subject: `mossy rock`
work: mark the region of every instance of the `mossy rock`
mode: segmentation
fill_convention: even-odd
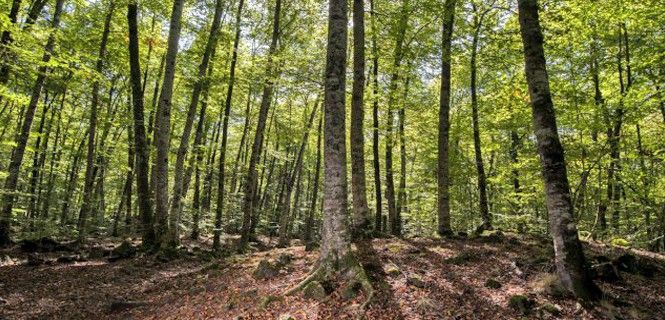
[[[570,295],[568,291],[559,280],[555,274],[544,274],[538,281],[536,285],[542,293],[548,296],[559,299],[568,297]]]
[[[259,262],[259,263],[253,274],[253,278],[261,280],[273,278],[279,274],[279,266],[272,263],[267,260],[263,260]]]
[[[285,266],[291,263],[293,259],[294,258],[292,254],[287,253],[283,253],[279,255],[276,261],[276,264],[280,266]]]
[[[386,274],[392,277],[395,277],[401,274],[401,272],[399,268],[395,265],[393,264],[389,264],[385,269]]]
[[[284,300],[282,296],[268,295],[263,297],[259,300],[259,308],[262,309],[266,309],[271,303]]]
[[[125,240],[119,246],[112,250],[108,259],[111,263],[112,262],[124,259],[128,259],[133,257],[137,255],[137,250],[129,241]]]
[[[523,295],[512,295],[509,300],[509,307],[523,315],[526,315],[530,313],[535,305],[535,301]]]
[[[359,282],[355,281],[354,281],[345,286],[341,292],[341,297],[346,300],[349,300],[355,298],[361,290],[362,286]]]
[[[307,299],[312,299],[320,302],[326,299],[327,295],[325,289],[321,283],[317,281],[313,281],[309,283],[303,288],[303,297]]]
[[[562,311],[562,309],[560,306],[553,304],[549,303],[545,303],[541,308],[541,309],[554,316],[560,316]]]
[[[484,286],[491,289],[498,289],[502,287],[502,284],[496,280],[490,278],[485,282]]]

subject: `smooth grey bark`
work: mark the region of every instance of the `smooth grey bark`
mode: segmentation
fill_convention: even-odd
[[[600,297],[600,291],[593,282],[586,267],[586,263],[574,218],[563,148],[559,139],[555,112],[551,96],[543,44],[543,37],[539,21],[538,4],[536,0],[518,0],[520,30],[524,49],[525,65],[525,73],[528,84],[533,117],[533,122],[541,164],[546,193],[546,202],[549,214],[549,221],[550,233],[553,239],[555,255],[555,263],[559,280],[564,287],[578,298],[585,300],[591,300]]]
[[[243,207],[243,217],[241,237],[239,245],[240,249],[244,248],[248,242],[251,234],[253,213],[258,179],[257,172],[257,167],[260,161],[263,144],[264,134],[269,108],[272,101],[276,71],[276,66],[273,61],[277,48],[280,30],[281,0],[276,0],[273,16],[273,26],[271,43],[269,48],[266,75],[266,77],[255,135],[252,148],[247,176],[245,184],[245,191]]]
[[[144,123],[144,100],[141,79],[140,60],[138,32],[138,7],[136,1],[129,1],[127,14],[129,30],[129,44],[128,48],[129,52],[130,79],[133,109],[134,147],[136,155],[136,163],[135,161],[138,208],[141,224],[140,228],[143,246],[149,248],[155,246],[156,238],[153,225],[153,206],[152,197],[149,179],[149,145],[147,140],[146,129]]]
[[[61,15],[63,10],[64,0],[58,0],[55,6],[54,13],[51,25],[52,30],[46,43],[42,59],[42,63],[38,70],[37,77],[32,89],[30,101],[26,109],[14,150],[12,154],[8,168],[8,175],[5,181],[2,199],[2,210],[0,213],[0,248],[11,244],[10,231],[12,211],[15,199],[15,194],[18,182],[19,171],[22,163],[35,114],[40,97],[47,75],[48,69],[47,65],[51,59],[54,50],[56,38],[55,31],[59,28]]]
[[[450,212],[450,201],[449,188],[450,184],[449,163],[449,139],[450,121],[449,117],[450,111],[451,81],[451,47],[454,23],[456,2],[455,0],[446,0],[444,6],[444,15],[442,31],[442,54],[440,102],[439,117],[437,178],[438,182],[437,194],[438,234],[441,236],[447,236],[452,235]]]
[[[364,237],[368,233],[371,221],[369,214],[366,192],[366,183],[364,149],[364,132],[363,128],[364,116],[365,63],[365,43],[364,0],[353,0],[353,80],[352,97],[351,120],[351,148],[352,178],[351,185],[353,201],[353,232],[355,237]]]
[[[214,14],[202,60],[198,68],[198,75],[192,91],[192,95],[188,109],[185,124],[177,152],[174,170],[174,175],[173,192],[171,200],[171,209],[169,219],[170,228],[169,229],[170,234],[169,239],[170,245],[177,245],[180,241],[180,225],[182,210],[182,203],[183,199],[186,195],[185,183],[185,162],[189,148],[192,129],[196,115],[197,109],[202,92],[207,85],[209,81],[206,76],[214,49],[217,45],[223,10],[223,0],[216,0]]]
[[[156,151],[155,164],[153,168],[153,176],[155,180],[154,192],[155,196],[155,233],[161,237],[158,241],[159,247],[174,247],[178,240],[174,238],[176,234],[170,229],[175,229],[175,225],[169,226],[169,222],[174,222],[169,220],[169,197],[168,192],[169,176],[169,158],[171,127],[171,110],[175,71],[178,49],[181,27],[181,22],[184,5],[184,0],[174,0],[172,10],[165,62],[164,76],[159,101],[155,118],[155,141]]]
[[[77,228],[78,230],[78,236],[77,241],[82,243],[85,239],[86,231],[86,223],[92,206],[93,198],[93,187],[94,179],[93,172],[95,169],[95,139],[97,131],[98,108],[99,102],[100,81],[96,78],[92,85],[92,95],[90,108],[88,137],[86,163],[83,198],[83,203],[79,216]],[[95,70],[99,75],[103,72],[107,49],[107,45],[113,14],[115,7],[115,3],[111,1],[104,21],[104,25]]]
[[[408,25],[408,17],[410,4],[410,0],[402,0],[400,18],[398,23],[395,48],[393,59],[393,68],[389,83],[388,94],[388,102],[387,123],[385,160],[386,172],[386,196],[388,207],[389,226],[390,234],[397,236],[401,235],[402,222],[397,210],[395,189],[393,164],[394,130],[395,106],[397,99],[397,94],[398,84],[400,80],[400,71],[404,54],[404,43],[406,32]]]

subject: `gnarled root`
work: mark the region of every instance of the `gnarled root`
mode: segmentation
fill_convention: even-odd
[[[308,275],[308,276],[295,286],[284,293],[286,295],[293,295],[303,290],[311,283],[315,281],[324,282],[331,279],[335,273],[339,272],[349,281],[346,287],[359,287],[365,294],[367,298],[361,306],[362,311],[374,300],[375,292],[372,284],[363,267],[351,253],[344,261],[342,265],[330,263],[323,261],[316,266]]]

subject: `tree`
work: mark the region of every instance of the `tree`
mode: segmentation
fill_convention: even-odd
[[[364,0],[354,0],[353,5],[353,76],[353,87],[351,117],[351,142],[352,176],[353,214],[354,232],[356,236],[361,236],[368,231],[370,223],[369,210],[366,195],[365,158],[364,157],[364,133],[363,129],[364,115],[365,64]]]
[[[456,0],[446,0],[444,7],[444,20],[442,30],[442,63],[440,101],[439,118],[438,149],[438,168],[437,173],[438,187],[437,192],[438,214],[438,232],[440,236],[448,236],[452,234],[450,214],[450,202],[449,186],[450,182],[449,167],[449,139],[450,121],[449,117],[450,111],[451,79],[451,48],[454,23]]]
[[[131,92],[132,92],[133,116],[134,147],[136,154],[136,177],[138,200],[138,207],[141,224],[142,239],[144,247],[150,248],[155,245],[156,237],[153,226],[153,211],[152,196],[150,192],[149,175],[149,149],[145,130],[144,117],[144,105],[139,55],[138,21],[138,6],[136,1],[129,1],[127,15],[129,30],[129,56]]]
[[[371,299],[373,290],[363,268],[359,263],[351,250],[349,226],[347,224],[346,212],[348,203],[347,194],[347,180],[345,120],[346,116],[345,107],[346,68],[347,58],[346,54],[347,46],[348,5],[346,0],[329,0],[327,55],[325,75],[324,121],[324,184],[322,240],[319,259],[314,271],[296,287],[288,291],[289,294],[296,292],[312,281],[320,281],[329,279],[337,273],[343,274],[353,283],[361,285]]]
[[[173,4],[170,24],[163,82],[160,95],[158,108],[156,113],[155,122],[156,131],[155,134],[156,156],[152,174],[155,180],[155,232],[163,237],[159,241],[160,247],[164,248],[169,247],[174,247],[177,242],[175,230],[175,221],[173,216],[169,222],[168,210],[169,201],[168,190],[169,173],[168,161],[170,145],[171,108],[176,64],[181,27],[181,21],[184,4],[184,0],[175,0]],[[173,223],[169,228],[169,223]]]
[[[520,29],[524,49],[525,67],[525,72],[528,84],[533,117],[533,124],[537,141],[546,193],[547,207],[549,214],[549,227],[554,242],[555,262],[558,277],[564,287],[578,298],[586,300],[592,300],[599,297],[600,291],[592,281],[586,268],[584,255],[574,219],[563,147],[560,143],[554,108],[550,91],[549,82],[543,45],[543,37],[539,21],[538,4],[536,0],[520,0],[518,4]]]

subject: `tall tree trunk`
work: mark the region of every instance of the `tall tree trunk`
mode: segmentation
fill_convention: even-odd
[[[405,35],[408,24],[409,0],[402,0],[402,5],[400,17],[398,24],[395,49],[393,59],[393,66],[388,92],[388,102],[386,144],[386,196],[388,207],[390,234],[397,236],[401,236],[401,218],[398,214],[396,204],[393,163],[393,153],[394,139],[393,132],[395,124],[394,121],[394,114],[397,97],[396,97],[398,85],[400,78],[400,72],[403,56]]]
[[[42,59],[43,64],[38,69],[38,73],[32,91],[30,101],[26,109],[24,118],[21,126],[20,133],[17,138],[16,146],[12,154],[4,187],[2,199],[2,210],[0,213],[0,247],[8,246],[11,242],[10,235],[10,229],[12,212],[18,180],[19,172],[23,159],[35,113],[46,78],[48,70],[47,66],[52,57],[56,39],[55,32],[59,27],[64,0],[57,0],[51,26],[53,30],[49,36],[44,51]]]
[[[90,110],[89,123],[90,128],[88,134],[86,165],[84,186],[83,203],[79,216],[78,225],[78,242],[84,242],[86,233],[86,220],[90,213],[92,202],[94,202],[93,195],[93,186],[94,178],[93,173],[94,169],[95,149],[95,140],[97,124],[100,84],[99,80],[95,80],[92,85],[92,97]],[[113,13],[116,5],[111,1],[105,18],[103,30],[95,71],[99,74],[103,72],[108,40]]]
[[[218,192],[217,205],[215,219],[215,230],[213,240],[213,249],[219,249],[220,245],[220,239],[222,224],[222,220],[224,204],[224,200],[226,173],[225,169],[228,139],[229,119],[231,110],[233,93],[235,82],[235,76],[238,57],[238,49],[241,33],[241,20],[244,1],[240,0],[238,6],[238,10],[236,15],[235,34],[231,63],[229,74],[229,81],[225,103],[223,124],[222,127],[222,143],[220,153],[218,181]]]
[[[171,201],[169,245],[174,246],[180,243],[180,224],[182,209],[182,201],[186,194],[184,187],[185,170],[184,166],[188,151],[190,142],[190,137],[201,93],[208,82],[206,76],[214,49],[217,45],[223,10],[223,0],[216,0],[215,11],[208,39],[201,63],[198,69],[198,77],[194,86],[180,143],[177,153],[174,174],[174,178],[173,193]]]
[[[276,77],[276,67],[273,61],[277,48],[280,30],[281,0],[276,0],[273,16],[273,23],[272,38],[268,54],[266,77],[255,135],[252,148],[247,176],[245,184],[245,197],[243,207],[243,216],[241,240],[239,244],[241,249],[244,248],[249,240],[252,222],[254,199],[256,195],[257,177],[257,166],[259,163],[262,150],[264,134],[269,107],[272,101],[274,81],[273,77]]]
[[[407,167],[406,140],[405,134],[406,108],[410,83],[410,77],[407,77],[405,83],[403,104],[398,111],[398,131],[400,155],[400,175],[398,189],[397,203],[396,205],[397,215],[401,217],[403,213],[407,211],[406,175]]]
[[[366,192],[365,162],[364,155],[364,132],[363,128],[364,116],[365,63],[365,53],[364,0],[354,0],[353,5],[353,80],[351,118],[351,148],[352,170],[352,179],[351,183],[353,200],[353,229],[355,237],[364,237],[369,230],[370,222],[369,210],[367,201]]]
[[[550,232],[553,238],[555,254],[555,263],[559,280],[565,288],[575,295],[579,299],[589,300],[600,297],[600,291],[592,281],[585,265],[586,261],[573,217],[573,210],[571,199],[563,148],[559,139],[555,113],[551,96],[543,46],[543,37],[539,21],[538,4],[536,0],[518,0],[520,30],[524,48],[525,64],[525,71],[530,94],[533,117],[533,123],[539,151],[546,193],[546,201],[549,214]]]
[[[170,247],[174,247],[177,241],[174,230],[177,226],[173,225],[169,226],[169,222],[175,223],[175,220],[169,221],[169,197],[168,193],[169,173],[168,159],[169,155],[171,131],[171,110],[175,71],[180,35],[182,14],[184,6],[184,0],[174,0],[172,9],[167,46],[164,75],[159,101],[155,118],[155,141],[156,151],[155,165],[153,169],[153,174],[155,181],[155,233],[162,236],[158,241],[160,248]]]
[[[153,226],[153,207],[149,179],[149,150],[144,122],[144,104],[141,80],[138,28],[138,8],[136,0],[131,0],[128,5],[128,11],[127,15],[129,28],[129,48],[130,80],[132,92],[134,137],[134,141],[136,156],[136,176],[138,208],[141,222],[141,231],[143,238],[143,246],[149,248],[155,245],[156,237]]]
[[[450,183],[449,164],[449,137],[450,121],[449,117],[450,109],[451,83],[451,47],[454,23],[456,0],[446,0],[444,6],[444,15],[442,31],[442,64],[439,121],[438,144],[438,168],[437,173],[438,187],[437,191],[438,215],[438,234],[441,236],[447,236],[452,235],[450,212],[450,202],[449,187]]]
[[[377,35],[378,31],[377,26],[377,19],[374,4],[374,0],[370,0],[370,6],[372,26],[372,59],[373,65],[372,69],[373,91],[373,109],[372,114],[373,120],[372,133],[373,141],[372,145],[373,155],[374,182],[375,200],[375,213],[374,232],[378,234],[382,229],[382,195],[381,184],[380,165],[379,142],[379,120],[378,115],[379,97],[378,93],[379,89],[378,73],[379,67],[379,57],[377,41]]]
[[[241,157],[247,147],[246,145],[250,122],[250,116],[252,101],[252,90],[251,86],[248,90],[247,104],[244,115],[245,119],[243,127],[243,131],[236,156],[233,169],[232,178],[230,186],[230,190],[234,193],[238,192],[237,186],[238,169],[242,160]]]
[[[37,136],[34,147],[33,160],[29,184],[28,193],[31,196],[27,210],[27,215],[30,220],[30,229],[33,230],[34,224],[34,220],[37,216],[36,209],[36,202],[37,198],[36,193],[37,186],[40,174],[39,151],[41,147],[42,136],[49,106],[48,99],[49,92],[45,90],[43,105],[37,132]]]
[[[477,172],[477,178],[479,193],[479,203],[482,225],[477,228],[476,232],[479,233],[483,231],[492,229],[492,223],[488,205],[487,188],[487,181],[482,154],[479,121],[477,83],[477,54],[479,43],[479,38],[484,16],[487,11],[478,16],[474,16],[475,31],[473,36],[471,53],[470,78],[471,101],[472,111],[473,134],[475,157],[475,161]],[[474,4],[474,12],[476,8]]]

